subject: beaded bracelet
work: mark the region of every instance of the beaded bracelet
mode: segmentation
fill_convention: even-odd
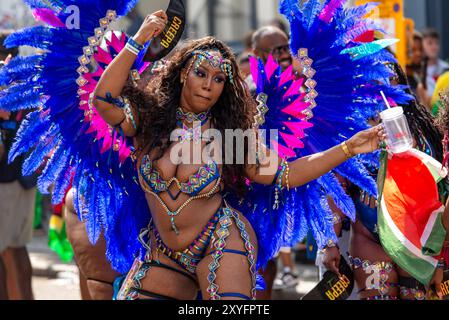
[[[110,92],[106,92],[106,98],[100,96],[96,96],[97,99],[101,101],[116,105],[117,106],[123,110],[125,115],[125,119],[123,120],[129,120],[133,126],[134,130],[137,130],[137,126],[131,108],[129,99],[127,97],[123,97],[113,98]],[[123,121],[119,124],[120,126],[123,122]]]
[[[279,197],[280,199],[280,192],[283,188],[282,183],[284,175],[288,167],[288,166],[287,162],[283,159],[282,159],[281,163],[275,177],[274,183],[275,181],[275,201],[273,206],[273,210],[275,210],[279,209],[280,202]]]
[[[279,169],[279,173],[276,185],[281,191],[283,188],[282,183],[284,176],[285,173],[288,168],[288,163],[283,159],[281,162]]]
[[[286,161],[286,186],[288,191],[290,191],[289,173],[290,169],[289,167],[289,163]]]
[[[134,118],[133,112],[132,112],[129,99],[125,97],[123,99],[125,103],[124,110],[123,108],[126,117],[131,123],[135,131],[136,129],[137,131],[137,126],[136,122]]]

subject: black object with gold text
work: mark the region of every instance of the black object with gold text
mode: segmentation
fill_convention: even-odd
[[[339,269],[341,276],[339,279],[338,275],[330,271],[326,272],[323,277],[323,280],[318,283],[319,284],[301,299],[303,300],[326,300],[330,301],[339,300],[345,300],[349,298],[354,287],[354,278],[353,273],[343,256],[342,258],[341,256]]]
[[[185,28],[186,22],[186,16],[185,6],[183,0],[171,0],[166,11],[168,17],[168,21],[166,27],[162,33],[151,41],[144,58],[144,61],[149,62],[154,62],[160,60],[170,53],[174,49],[181,38]]]
[[[443,300],[449,300],[449,270],[446,270],[444,273],[443,282],[441,287],[443,295]]]

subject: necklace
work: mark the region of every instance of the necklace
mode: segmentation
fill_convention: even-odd
[[[192,112],[186,112],[181,109],[183,108],[178,108],[176,112],[176,119],[181,122],[186,122],[191,124],[195,122],[200,122],[203,124],[202,125],[209,120],[211,116],[209,111],[202,112],[198,114],[196,114]]]
[[[181,128],[179,134],[181,144],[186,141],[193,141],[197,144],[203,141],[209,141],[209,139],[202,134],[202,128],[207,122],[211,116],[209,111],[204,112],[197,114],[190,112],[185,112],[180,108],[178,108],[176,114],[177,121],[177,125]],[[184,123],[186,122],[194,125],[190,128]]]

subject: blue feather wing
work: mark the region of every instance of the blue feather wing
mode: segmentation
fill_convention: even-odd
[[[94,30],[99,27],[99,20],[107,15],[108,10],[115,10],[118,16],[123,16],[134,7],[136,0],[56,0],[25,0],[32,9],[49,9],[57,19],[64,22],[68,15],[63,9],[70,5],[76,5],[82,14],[79,29],[74,30],[63,27],[40,26],[23,29],[6,38],[5,46],[12,47],[25,45],[44,50],[42,54],[29,57],[18,57],[0,71],[0,84],[7,87],[0,92],[0,107],[9,110],[33,110],[23,122],[9,156],[10,161],[21,154],[29,154],[24,163],[23,170],[25,174],[33,173],[39,168],[43,169],[38,181],[39,188],[44,192],[48,192],[49,186],[54,183],[52,203],[60,203],[72,182],[76,192],[75,207],[81,219],[86,222],[89,239],[94,243],[103,233],[107,246],[107,255],[114,269],[125,274],[130,267],[134,258],[140,254],[141,245],[138,240],[139,231],[148,225],[151,216],[143,193],[138,183],[135,165],[131,158],[124,159],[113,150],[102,152],[103,140],[97,140],[96,132],[91,130],[83,109],[80,107],[79,86],[76,81],[78,77],[79,58],[83,53],[83,47],[88,46],[88,38],[94,36]]]

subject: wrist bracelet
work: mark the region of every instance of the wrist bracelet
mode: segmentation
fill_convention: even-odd
[[[144,49],[144,45],[142,45],[138,43],[132,38],[130,38],[127,43],[129,43],[132,47],[136,48],[136,50],[140,51]]]
[[[334,226],[335,225],[342,223],[342,219],[343,220],[338,214],[333,213],[333,218],[332,218]]]
[[[446,263],[445,259],[442,259],[438,262],[437,267],[438,269],[442,269],[445,270],[447,266]]]
[[[324,253],[327,249],[334,248],[334,247],[338,248],[338,246],[336,242],[330,239],[331,240],[328,240],[325,246],[321,251]]]
[[[136,55],[140,55],[139,54],[144,48],[144,46],[138,43],[132,38],[130,38],[126,44],[125,47],[127,50]]]
[[[354,157],[354,156],[350,151],[348,146],[347,145],[346,141],[345,141],[340,145],[342,149],[345,154],[347,159],[350,159]]]

